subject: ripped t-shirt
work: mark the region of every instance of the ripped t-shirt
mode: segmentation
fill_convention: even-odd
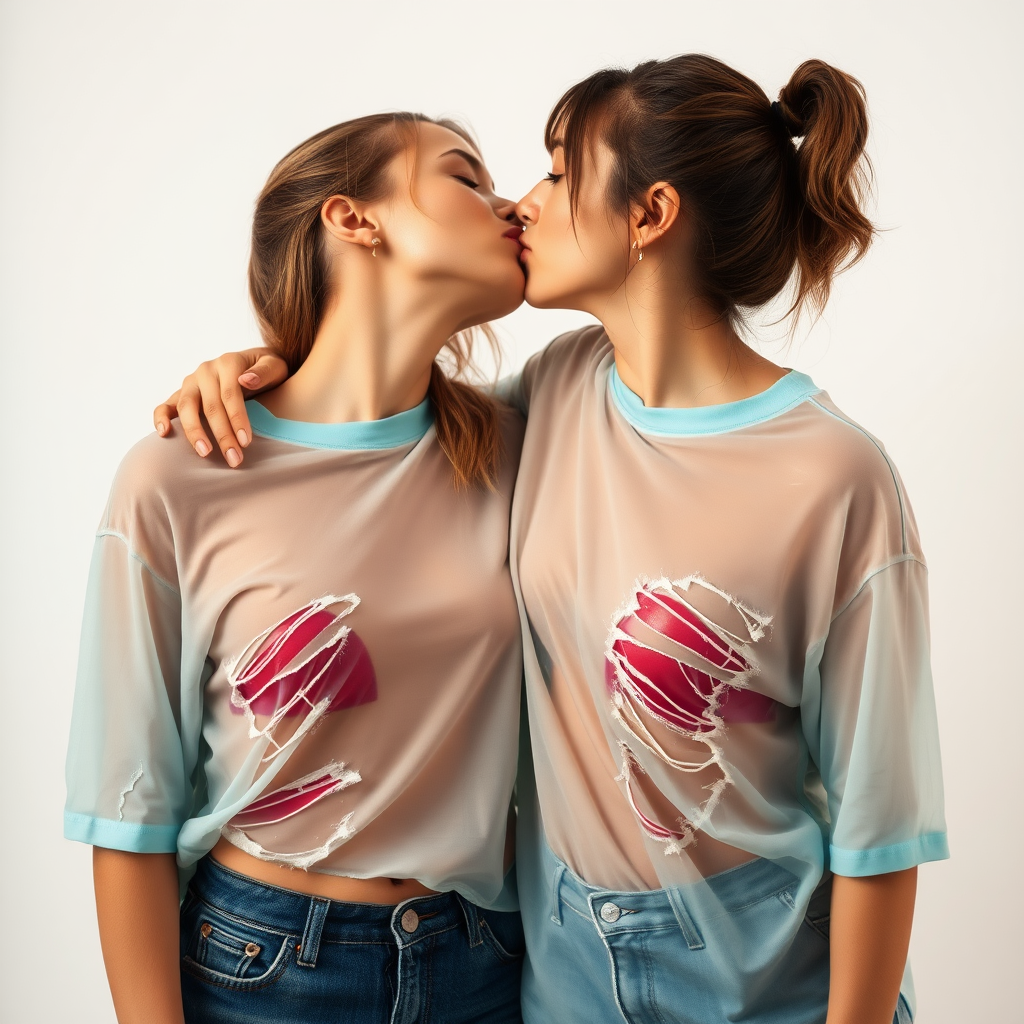
[[[381,421],[334,424],[288,422],[249,402],[254,438],[241,471],[197,458],[182,435],[164,441],[153,435],[132,448],[118,472],[95,543],[85,614],[67,769],[66,836],[92,844],[137,852],[175,852],[185,868],[207,853],[221,836],[258,858],[297,868],[352,877],[408,877],[439,891],[454,889],[480,905],[500,905],[507,862],[506,831],[515,771],[522,652],[507,558],[508,511],[522,433],[521,419],[509,410],[502,413],[505,457],[498,488],[454,491],[448,459],[439,448],[428,404]]]
[[[509,395],[529,416],[512,517],[512,558],[526,637],[525,672],[533,771],[522,773],[519,805],[522,836],[536,808],[541,840],[588,885],[623,892],[668,888],[687,904],[700,935],[723,934],[720,967],[736,988],[735,1006],[751,1006],[760,985],[776,985],[812,896],[829,871],[854,877],[900,870],[947,856],[938,736],[928,651],[927,570],[903,483],[880,443],[845,416],[807,376],[792,371],[760,395],[725,405],[680,409],[648,408],[618,378],[611,345],[599,326],[565,335],[529,361]],[[727,959],[743,947],[742,925],[720,896],[726,883],[740,905],[754,904],[764,892],[734,893],[747,878],[768,878],[784,898],[775,936],[750,954],[761,965],[746,975]],[[555,918],[551,879],[528,880],[519,870],[522,907],[536,903],[538,919]]]

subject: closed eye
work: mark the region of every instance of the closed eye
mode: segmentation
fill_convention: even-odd
[[[479,183],[467,177],[459,175],[454,175],[452,176],[472,189],[479,189]]]
[[[553,172],[549,172],[546,174],[546,178],[551,184],[556,184],[560,181],[563,176],[562,174],[557,174]]]

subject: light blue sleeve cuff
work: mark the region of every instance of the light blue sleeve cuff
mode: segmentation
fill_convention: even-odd
[[[97,818],[70,812],[64,812],[64,836],[68,839],[99,847],[137,853],[176,853],[180,825],[148,825]]]
[[[830,867],[834,874],[851,877],[863,877],[905,870],[926,862],[946,859],[950,857],[946,832],[928,834],[903,843],[864,850],[851,850],[830,846]]]

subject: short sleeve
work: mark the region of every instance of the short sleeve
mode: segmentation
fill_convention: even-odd
[[[577,330],[558,336],[544,348],[530,356],[520,372],[501,378],[494,387],[494,396],[519,411],[524,418],[528,416],[531,399],[541,380],[556,360],[554,355],[563,351],[566,343],[570,342],[583,332]]]
[[[937,722],[930,665],[926,566],[912,556],[904,556],[872,574],[832,622],[820,652],[820,662],[805,687],[804,726],[811,754],[819,767],[827,798],[830,821],[830,861],[832,872],[848,876],[865,876],[907,869],[921,863],[948,857]]]
[[[103,847],[143,853],[175,852],[178,832],[191,810],[192,790],[185,766],[180,725],[181,599],[174,584],[158,575],[130,546],[126,536],[103,529],[96,538],[87,591],[66,770],[67,790],[64,831],[67,838]]]

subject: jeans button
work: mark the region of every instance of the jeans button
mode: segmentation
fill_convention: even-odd
[[[615,904],[611,902],[605,902],[601,908],[600,915],[603,920],[608,923],[615,923],[619,918],[621,914],[620,908]]]
[[[400,920],[401,926],[405,932],[411,934],[415,932],[418,927],[419,921],[419,917],[415,910],[410,908],[404,912]]]

